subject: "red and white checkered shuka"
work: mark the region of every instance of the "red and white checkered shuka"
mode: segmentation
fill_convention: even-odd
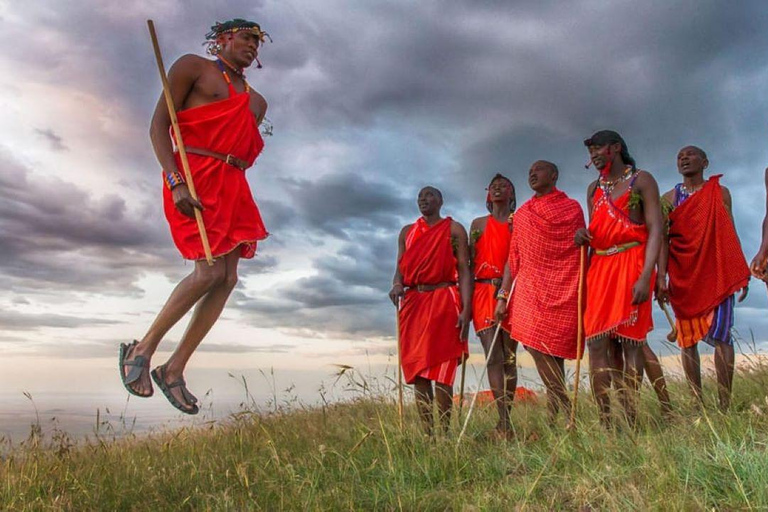
[[[569,359],[576,359],[577,336],[579,249],[574,242],[574,233],[580,228],[585,226],[583,212],[577,201],[571,199],[562,191],[556,190],[541,197],[533,197],[515,212],[509,259],[512,276],[517,279],[509,308],[511,319],[511,337],[526,346],[549,355]]]

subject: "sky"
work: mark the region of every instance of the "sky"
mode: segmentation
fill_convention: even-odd
[[[142,336],[176,283],[193,269],[174,248],[162,211],[160,170],[149,144],[148,123],[161,89],[146,25],[148,17],[155,21],[166,66],[185,53],[203,54],[204,35],[214,22],[241,16],[258,22],[274,39],[259,51],[264,68],[247,70],[248,81],[267,99],[274,132],[248,178],[270,234],[255,259],[240,264],[240,282],[224,313],[190,364],[189,375],[208,375],[211,389],[229,381],[226,373],[271,368],[286,375],[303,375],[309,390],[337,364],[390,365],[394,348],[394,314],[388,300],[399,228],[417,218],[416,193],[427,183],[443,190],[445,213],[465,225],[484,213],[485,186],[498,171],[515,181],[519,205],[531,195],[526,179],[528,168],[538,158],[553,161],[561,168],[559,187],[582,203],[594,172],[583,169],[588,156],[581,140],[600,129],[619,130],[640,167],[654,173],[663,192],[679,181],[674,158],[681,146],[696,144],[709,153],[710,173],[722,173],[734,199],[734,217],[748,260],[757,251],[766,198],[761,175],[768,162],[765,135],[768,116],[768,12],[758,0],[730,3],[697,0],[529,2],[297,0],[161,0],[0,2],[0,138],[0,390],[9,394],[94,391],[123,396],[116,370],[117,345]],[[736,326],[743,341],[767,341],[766,292],[755,282],[750,297],[736,309]],[[155,361],[160,364],[183,333],[185,320],[168,334]],[[654,341],[667,334],[659,311]]]

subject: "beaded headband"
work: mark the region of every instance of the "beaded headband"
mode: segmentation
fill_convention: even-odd
[[[221,23],[217,22],[212,26],[210,31],[205,35],[207,50],[210,54],[214,55],[218,53],[217,40],[221,35],[228,33],[235,33],[241,31],[247,31],[254,34],[262,44],[268,39],[272,42],[271,36],[266,32],[262,31],[259,24],[239,18]]]

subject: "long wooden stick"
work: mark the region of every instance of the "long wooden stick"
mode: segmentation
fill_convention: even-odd
[[[474,395],[469,408],[467,416],[464,421],[464,423],[457,440],[456,449],[458,447],[465,433],[467,427],[479,393],[479,386],[485,376],[488,365],[488,361],[493,351],[500,331],[502,322],[498,322],[486,359],[480,378],[478,380],[478,389]],[[512,282],[506,304],[508,308],[515,286],[516,280]]]
[[[184,173],[187,186],[192,197],[195,201],[199,201],[194,185],[188,161],[186,152],[178,122],[175,108],[161,54],[153,21],[147,20],[148,27],[163,88],[164,95],[176,140],[176,144],[178,149]],[[214,263],[201,212],[198,208],[194,208],[195,216],[205,255],[206,261],[210,267]]]
[[[580,369],[584,346],[583,307],[583,302],[585,273],[585,267],[587,246],[583,244],[580,248],[579,276],[577,304],[578,309],[577,316],[577,354],[574,385],[574,394],[570,414],[570,420],[568,425],[568,429],[575,429],[575,419],[580,381]]]
[[[667,334],[667,340],[670,342],[675,342],[677,339],[677,329],[674,321],[666,305],[663,301],[659,301],[660,306],[664,313],[671,328],[671,332]]]
[[[461,422],[463,406],[465,387],[465,382],[467,362],[469,357],[464,358],[462,354],[463,361],[462,362],[462,367],[460,383],[459,404],[458,411],[458,415],[459,423]]]
[[[400,341],[400,319],[401,299],[398,298],[396,322],[397,336],[396,335],[397,343],[398,365],[398,405],[399,427],[401,431],[403,430],[404,420],[404,410],[403,387],[402,365]]]

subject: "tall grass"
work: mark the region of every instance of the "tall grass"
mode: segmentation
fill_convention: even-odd
[[[566,434],[563,420],[550,427],[543,404],[518,404],[514,408],[515,439],[501,443],[486,435],[496,422],[495,407],[477,408],[461,446],[455,444],[460,425],[455,417],[452,433],[431,439],[422,435],[414,406],[407,406],[404,431],[399,431],[396,401],[352,368],[340,368],[341,383],[358,390],[358,397],[347,403],[288,410],[272,403],[268,412],[245,411],[204,427],[129,439],[100,438],[76,445],[57,439],[29,442],[15,449],[0,462],[0,508],[18,510],[498,510],[631,510],[768,509],[768,365],[754,357],[736,376],[732,412],[726,415],[715,412],[713,379],[704,381],[708,407],[699,412],[682,381],[670,384],[677,412],[669,422],[660,419],[657,401],[648,388],[642,391],[638,429],[607,431],[598,424],[596,410],[587,392],[581,394],[578,430]],[[391,384],[379,385],[391,392]]]

